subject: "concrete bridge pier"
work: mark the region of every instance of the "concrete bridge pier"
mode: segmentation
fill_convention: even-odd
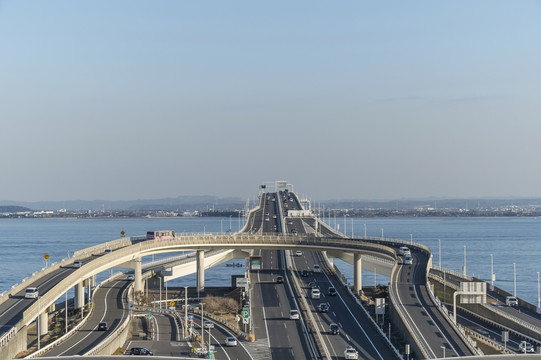
[[[85,303],[85,295],[84,291],[83,282],[82,282],[75,284],[75,288],[74,305],[75,309],[79,309],[83,307]]]
[[[143,290],[142,269],[142,262],[140,257],[133,262],[135,263],[134,270],[134,289],[135,293],[137,293]]]
[[[205,286],[204,285],[204,279],[205,257],[204,250],[197,250],[197,260],[196,264],[197,268],[197,291],[198,293],[204,291]]]
[[[39,335],[42,336],[46,335],[48,332],[48,311],[46,310],[39,315]]]
[[[362,291],[362,261],[361,254],[357,252],[354,255],[353,265],[354,273],[354,289],[357,294],[360,294]]]

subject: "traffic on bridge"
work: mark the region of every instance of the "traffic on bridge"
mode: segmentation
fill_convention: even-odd
[[[0,360],[11,359],[22,355],[32,357],[97,355],[110,355],[123,348],[126,355],[149,354],[180,357],[208,356],[218,359],[426,359],[474,356],[481,359],[485,353],[518,354],[535,357],[541,343],[541,317],[522,301],[509,305],[509,295],[497,290],[486,291],[486,285],[477,279],[463,277],[433,266],[431,249],[421,244],[398,239],[368,237],[350,238],[327,225],[312,213],[310,201],[299,198],[287,182],[278,181],[271,192],[262,185],[258,198],[258,205],[247,214],[244,227],[238,233],[177,235],[173,231],[120,239],[78,251],[74,256],[35,274],[0,296]],[[235,322],[204,310],[205,269],[232,259],[245,259],[250,266],[239,286],[242,296]],[[197,287],[184,291],[185,299],[164,300],[164,309],[144,302],[149,283],[157,279],[159,283],[191,273],[197,273]],[[390,278],[384,295],[375,296],[374,290],[362,283],[362,271],[373,269]],[[51,341],[47,340],[51,315],[66,318],[62,336]],[[349,285],[332,260],[341,259],[353,267],[353,283]],[[181,257],[150,263],[142,259],[157,254],[180,252],[191,251]],[[95,276],[114,267],[131,269],[97,284]],[[75,288],[75,298],[68,300],[67,291]],[[134,333],[152,335],[144,339],[134,337]],[[497,338],[498,331],[506,334],[504,340]]]

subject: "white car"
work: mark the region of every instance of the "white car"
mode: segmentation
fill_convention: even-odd
[[[412,257],[409,255],[405,255],[404,258],[404,264],[407,265],[412,265],[413,261]]]
[[[299,311],[297,310],[290,310],[289,318],[292,320],[296,320],[300,319]]]
[[[211,321],[208,320],[204,321],[204,328],[214,328],[214,323]]]
[[[231,347],[239,345],[238,344],[238,342],[236,338],[234,337],[227,337],[225,341],[225,346]]]
[[[410,253],[410,251],[408,247],[404,246],[403,246],[399,248],[399,255],[403,255],[402,256],[406,254],[406,253]]]
[[[349,346],[345,348],[344,355],[345,359],[358,359],[358,353],[356,349],[350,346]]]
[[[126,280],[130,281],[134,281],[135,279],[134,275],[132,274],[128,274],[126,278]]]
[[[519,351],[522,353],[531,353],[535,352],[533,345],[528,342],[524,341],[520,341],[522,342],[519,345]]]
[[[302,251],[298,250],[295,252],[295,256],[302,256],[303,252],[302,254]]]
[[[75,268],[79,268],[83,265],[82,261],[78,260],[75,260],[73,263],[73,267]]]

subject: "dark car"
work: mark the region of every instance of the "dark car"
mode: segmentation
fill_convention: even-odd
[[[98,325],[98,326],[97,330],[100,331],[107,331],[108,327],[108,326],[107,322],[100,322]]]
[[[336,296],[337,294],[337,290],[333,287],[329,287],[328,290],[328,295],[332,296]]]
[[[329,307],[327,303],[320,303],[319,306],[319,311],[322,313],[327,313],[329,311]]]
[[[333,323],[330,325],[329,333],[335,335],[339,334],[340,332],[340,328],[337,324]]]
[[[142,347],[133,347],[132,349],[131,347],[130,354],[133,355],[154,355],[152,351],[146,348]]]
[[[276,279],[276,283],[283,283],[283,278],[282,276],[278,276]]]
[[[301,276],[305,277],[309,276],[309,274],[307,270],[302,270]]]

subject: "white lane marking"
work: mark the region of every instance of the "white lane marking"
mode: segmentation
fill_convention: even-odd
[[[114,284],[108,289],[104,297],[105,305],[105,309],[100,320],[100,322],[103,321],[104,318],[107,311],[108,306],[107,305],[107,296],[109,293],[120,281],[118,281]],[[73,345],[62,353],[57,356],[59,356],[63,355],[77,345],[84,341],[87,337],[91,335],[97,327],[97,326],[91,331],[89,331],[87,335],[82,339],[78,342]]]
[[[377,353],[381,360],[384,360],[383,356],[380,353],[368,335],[359,322],[355,317],[353,313],[340,294],[339,292],[337,295],[342,302],[343,304],[350,314],[352,319],[358,326],[365,337],[371,345],[375,352]],[[328,280],[331,285],[333,283],[332,282],[326,272],[322,272]]]
[[[270,341],[270,335],[268,330],[268,326],[266,318],[265,306],[262,306],[263,316],[264,324],[265,322],[265,327],[267,338],[269,348],[269,350],[271,346]],[[260,271],[257,271],[258,282],[260,283],[261,282],[260,277]],[[262,290],[261,291],[261,286],[259,286],[261,298],[263,299]],[[251,358],[251,355],[250,356]]]

